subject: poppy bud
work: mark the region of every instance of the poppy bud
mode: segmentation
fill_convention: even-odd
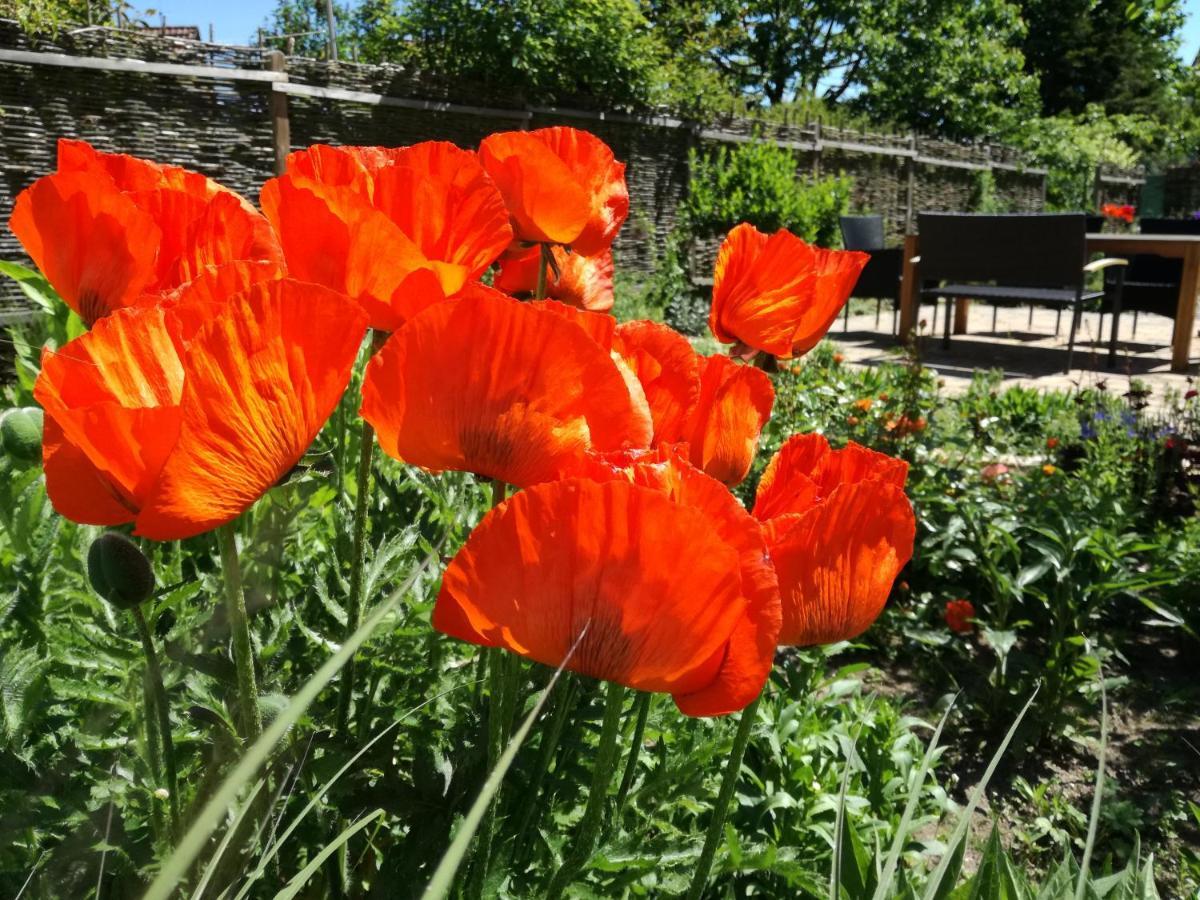
[[[113,605],[123,609],[130,609],[140,604],[150,597],[155,587],[155,579],[148,559],[132,541],[117,532],[106,532],[94,541],[89,550],[87,563],[89,580],[98,594]]]
[[[24,463],[36,462],[41,456],[41,450],[43,423],[43,412],[39,407],[11,408],[0,417],[0,444],[8,455],[16,461]]]

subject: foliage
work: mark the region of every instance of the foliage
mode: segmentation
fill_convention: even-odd
[[[263,27],[265,43],[274,49],[283,50],[289,46],[289,39],[296,55],[320,58],[327,58],[329,54],[329,35],[325,0],[279,0]],[[344,59],[351,59],[354,39],[353,33],[341,33],[340,28],[336,23],[349,21],[350,7],[343,3],[334,3],[335,26],[339,28],[338,39],[338,57]],[[256,43],[259,37],[256,33],[248,38],[251,43]]]

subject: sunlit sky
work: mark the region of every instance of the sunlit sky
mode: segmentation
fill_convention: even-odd
[[[169,24],[199,25],[203,37],[207,38],[209,23],[212,27],[216,41],[226,43],[247,43],[275,5],[273,0],[158,0],[152,4],[155,10],[166,15]],[[1200,0],[1185,0],[1184,5],[1188,13],[1188,21],[1184,28],[1181,57],[1191,63],[1200,48]]]

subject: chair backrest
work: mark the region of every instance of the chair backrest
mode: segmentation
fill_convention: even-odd
[[[884,226],[882,216],[874,215],[840,216],[840,224],[844,247],[848,250],[868,251],[884,249]]]
[[[1141,232],[1147,234],[1180,235],[1200,235],[1200,219],[1180,219],[1146,218],[1139,221]]]
[[[994,282],[1009,286],[1050,287],[1078,287],[1083,281],[1082,267],[1086,261],[1086,222],[1083,213],[989,215],[954,213],[920,213],[918,217],[922,279],[968,282]]]

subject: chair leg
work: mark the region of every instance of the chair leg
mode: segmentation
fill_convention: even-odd
[[[876,312],[875,319],[875,330],[878,332],[881,313],[882,302],[882,298],[877,298]]]
[[[992,329],[993,336],[997,331],[998,305],[993,304]]]
[[[1061,318],[1061,314],[1062,310],[1060,306],[1056,312],[1056,318],[1055,335],[1057,338],[1060,334]]]
[[[947,296],[943,315],[944,319],[944,326],[943,349],[949,349],[951,340],[952,322],[952,307],[954,303],[954,299]]]
[[[1105,312],[1101,308],[1099,315],[1099,322],[1097,331],[1097,335],[1100,340],[1103,341],[1104,324]]]
[[[1031,303],[1030,306],[1027,326],[1028,330],[1032,330],[1033,321],[1034,313],[1034,304]]]
[[[1136,308],[1133,313],[1132,330],[1132,337],[1136,338],[1137,325],[1138,321],[1138,314],[1139,312]]]
[[[1111,368],[1115,364],[1117,344],[1119,333],[1119,323],[1122,307],[1122,301],[1124,274],[1123,268],[1118,267],[1115,277],[1113,300],[1113,306],[1112,329],[1109,344],[1109,351],[1106,365]]]
[[[1068,342],[1068,348],[1065,372],[1069,374],[1073,358],[1074,345],[1077,332],[1082,313],[1082,302],[1077,300],[1075,304],[1072,316]]]
[[[898,334],[898,327],[899,303],[893,303],[892,320],[892,327],[891,325],[892,334]]]
[[[847,298],[844,309],[843,322],[843,333],[847,332],[850,314],[850,298]]]

